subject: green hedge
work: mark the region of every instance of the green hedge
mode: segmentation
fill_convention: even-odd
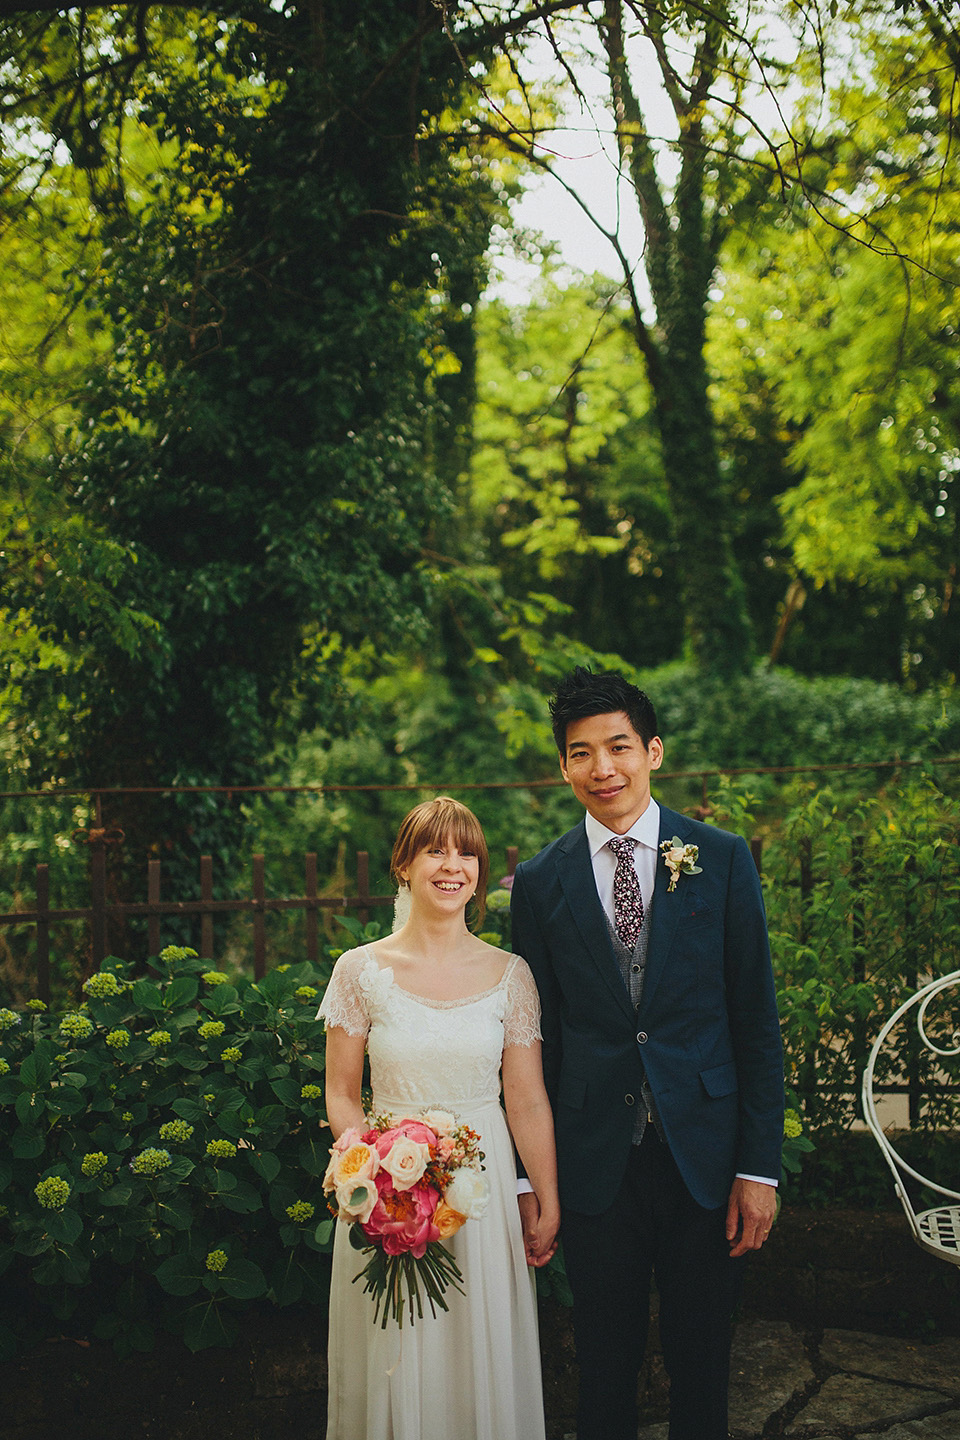
[[[324,1122],[322,1024],[313,1017],[329,971],[302,964],[273,970],[261,982],[231,981],[187,949],[170,947],[137,979],[123,961],[112,959],[85,984],[86,1002],[77,1010],[55,1018],[34,1000],[23,1013],[0,1008],[0,1275],[0,1355],[9,1354],[31,1325],[78,1323],[124,1352],[151,1347],[155,1322],[176,1331],[193,1351],[233,1340],[237,1308],[258,1298],[282,1306],[301,1301],[325,1303],[332,1228],[321,1191],[330,1145]]]

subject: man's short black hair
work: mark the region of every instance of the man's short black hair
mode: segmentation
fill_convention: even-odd
[[[617,672],[594,672],[579,665],[572,673],[560,681],[549,703],[553,734],[561,759],[565,759],[567,727],[573,722],[600,714],[625,712],[633,728],[648,749],[651,739],[658,734],[656,713],[648,695]]]

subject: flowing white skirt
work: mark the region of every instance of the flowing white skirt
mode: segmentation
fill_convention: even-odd
[[[463,1276],[464,1295],[449,1287],[445,1297],[450,1308],[398,1328],[391,1318],[385,1331],[373,1322],[374,1301],[354,1279],[368,1259],[351,1246],[345,1223],[336,1226],[330,1298],[328,1440],[543,1440],[544,1428],[534,1274],[525,1263],[517,1199],[514,1151],[500,1104],[469,1105],[459,1102],[449,1108],[480,1133],[492,1196],[483,1219],[468,1221],[446,1244],[455,1257]]]

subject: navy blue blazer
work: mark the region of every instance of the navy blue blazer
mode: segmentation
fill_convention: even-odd
[[[674,891],[668,894],[669,871],[658,853],[644,988],[639,1012],[634,1012],[618,965],[595,884],[583,821],[516,869],[512,893],[512,947],[530,963],[542,999],[545,1078],[554,1110],[562,1203],[582,1213],[598,1213],[609,1205],[623,1178],[629,1154],[644,1070],[651,1087],[666,1140],[687,1187],[700,1205],[712,1208],[726,1204],[734,1174],[779,1177],[784,1098],[781,1042],[762,895],[755,865],[743,839],[661,807],[660,841],[676,836],[699,847],[700,875],[681,875]]]

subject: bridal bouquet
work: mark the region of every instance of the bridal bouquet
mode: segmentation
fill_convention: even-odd
[[[375,1321],[383,1308],[382,1329],[390,1316],[402,1327],[406,1308],[411,1322],[423,1315],[423,1295],[435,1316],[437,1307],[448,1310],[443,1294],[450,1283],[463,1294],[461,1271],[442,1241],[455,1233],[469,1219],[480,1219],[486,1207],[490,1191],[483,1170],[479,1135],[446,1110],[434,1109],[399,1119],[384,1114],[373,1118],[368,1129],[345,1131],[334,1144],[323,1184],[332,1213],[351,1225],[350,1239],[355,1248],[372,1256],[355,1280],[365,1279],[364,1290],[375,1298]]]

